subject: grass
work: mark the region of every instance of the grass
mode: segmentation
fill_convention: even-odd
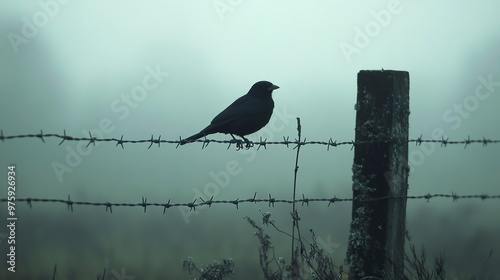
[[[307,241],[302,238],[296,238],[297,248],[293,251],[295,255],[290,263],[286,262],[284,258],[276,256],[270,237],[265,231],[264,226],[270,227],[282,234],[291,238],[293,236],[279,228],[271,218],[271,213],[262,213],[262,226],[253,219],[247,216],[245,219],[255,231],[254,234],[257,238],[259,246],[258,257],[262,275],[261,279],[270,280],[300,279],[327,280],[340,280],[349,279],[348,271],[341,265],[337,266],[330,256],[318,245],[314,231],[310,230],[311,240]],[[446,258],[444,251],[432,261],[427,260],[426,250],[422,244],[419,249],[412,241],[411,237],[407,232],[406,236],[409,251],[405,255],[405,267],[404,280],[446,280],[445,262]],[[220,262],[215,262],[204,269],[198,269],[191,258],[187,258],[183,263],[183,270],[189,273],[190,279],[211,280],[220,280],[228,278],[234,273],[234,263],[231,259]],[[360,280],[381,280],[379,277],[367,276]],[[198,273],[198,279],[194,275]],[[470,276],[471,280],[476,278]]]

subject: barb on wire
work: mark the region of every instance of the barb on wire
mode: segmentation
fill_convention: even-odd
[[[119,144],[124,150],[124,144],[132,144],[149,143],[148,150],[156,143],[159,148],[161,144],[175,144],[177,149],[183,141],[181,137],[177,140],[162,140],[160,134],[157,139],[152,135],[149,139],[131,140],[124,139],[123,135],[119,138],[100,138],[93,136],[90,131],[88,137],[78,137],[68,136],[65,129],[62,135],[54,133],[46,134],[41,129],[40,133],[34,134],[8,135],[4,135],[3,130],[0,130],[0,139],[1,141],[25,138],[39,138],[45,143],[47,138],[56,138],[61,139],[59,145],[66,141],[72,141],[87,142],[87,147],[91,144],[96,144],[96,142],[115,142],[117,147]],[[330,138],[326,141],[309,141],[296,139],[292,141],[287,137],[283,136],[283,141],[270,141],[260,138],[257,142],[249,141],[247,147],[256,146],[258,150],[262,147],[266,150],[268,145],[284,145],[288,148],[291,143],[294,149],[298,146],[311,145],[323,145],[327,147],[327,152],[332,147],[337,147],[346,145],[351,146],[351,150],[357,145],[376,143],[389,143],[392,139],[375,139],[368,141],[340,141]],[[414,143],[418,146],[424,143],[435,143],[439,144],[443,147],[450,145],[464,145],[464,148],[472,144],[481,144],[486,147],[489,144],[500,144],[500,139],[489,139],[485,137],[478,139],[471,139],[469,134],[465,140],[449,140],[448,138],[434,139],[423,139],[421,134],[418,138],[408,140],[408,143]],[[228,149],[233,144],[239,144],[234,139],[228,140],[218,140],[205,138],[192,141],[192,143],[202,143],[202,149],[206,148],[210,143],[228,144]]]
[[[327,207],[338,202],[352,202],[354,198],[339,198],[335,196],[328,198],[308,198],[303,194],[301,199],[292,200],[273,198],[270,193],[267,198],[257,198],[257,192],[253,197],[247,199],[219,200],[213,200],[213,195],[208,201],[200,197],[201,203],[196,198],[194,201],[186,203],[171,203],[170,199],[165,203],[161,203],[147,202],[147,197],[142,197],[140,202],[135,203],[111,202],[99,202],[77,201],[71,200],[69,194],[67,199],[45,198],[16,198],[16,202],[26,202],[30,208],[33,208],[33,203],[43,203],[66,204],[68,210],[73,211],[73,205],[79,205],[105,207],[106,212],[109,210],[112,214],[112,207],[141,207],[145,213],[147,207],[159,207],[163,208],[163,214],[168,209],[175,207],[188,207],[191,211],[196,211],[196,207],[207,205],[210,207],[215,204],[229,204],[235,205],[238,210],[240,203],[268,203],[269,207],[274,207],[276,203],[285,203],[287,204],[300,203],[304,206],[308,206],[313,202],[327,202]],[[450,194],[427,194],[415,196],[387,196],[367,199],[360,202],[371,202],[389,199],[402,199],[425,200],[428,202],[434,198],[451,198],[453,202],[463,199],[479,199],[483,201],[493,199],[500,199],[500,195],[479,194],[467,195],[460,195],[454,192]],[[8,202],[7,198],[1,198],[0,202]]]

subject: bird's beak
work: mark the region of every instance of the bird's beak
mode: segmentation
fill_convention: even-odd
[[[274,89],[279,89],[280,87],[276,85],[273,85],[269,87],[268,90],[271,91],[276,90]]]

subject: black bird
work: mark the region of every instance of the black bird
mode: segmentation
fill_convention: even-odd
[[[251,134],[259,130],[268,123],[273,112],[274,104],[272,97],[272,91],[280,87],[267,81],[259,81],[252,86],[246,95],[240,97],[215,117],[209,125],[198,133],[182,140],[180,144],[183,145],[210,134],[217,133],[222,133],[229,134],[236,140],[235,135],[239,136],[244,139],[249,148],[249,141],[243,136]]]

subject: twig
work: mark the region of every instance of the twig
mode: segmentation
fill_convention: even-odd
[[[301,240],[299,226],[298,222],[299,218],[296,208],[296,197],[297,177],[299,166],[298,167],[300,149],[301,147],[301,129],[300,118],[297,117],[297,123],[298,139],[296,139],[297,144],[296,149],[296,155],[294,172],[293,195],[292,212],[291,214],[293,223],[292,224],[292,248],[291,252],[292,256],[291,266],[292,272],[292,279],[296,279],[299,275],[298,263],[295,245],[295,229],[297,229],[298,239]]]

